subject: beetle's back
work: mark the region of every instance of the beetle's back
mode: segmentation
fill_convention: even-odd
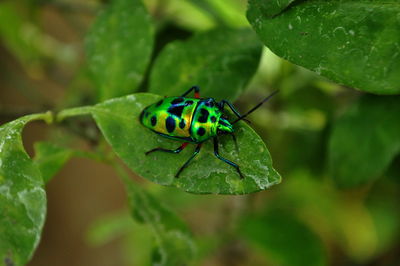
[[[148,128],[167,137],[170,137],[174,139],[183,140],[191,142],[196,142],[191,138],[190,129],[194,112],[199,101],[199,99],[179,97],[167,97],[154,104],[146,107],[143,111],[140,117],[141,123]]]
[[[219,109],[216,102],[214,98],[205,98],[198,102],[196,109],[194,113],[190,130],[192,139],[199,143],[217,135],[217,127],[220,117],[222,113]]]

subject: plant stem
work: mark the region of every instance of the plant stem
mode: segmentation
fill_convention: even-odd
[[[53,113],[50,111],[48,111],[44,113],[33,114],[27,115],[21,118],[24,119],[26,121],[41,120],[45,121],[47,124],[51,124],[53,121]]]
[[[93,108],[93,106],[82,106],[84,107],[79,107],[71,108],[63,110],[56,115],[56,121],[59,122],[60,122],[66,118],[74,116],[78,116],[90,114]]]

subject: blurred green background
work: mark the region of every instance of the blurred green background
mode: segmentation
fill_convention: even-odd
[[[356,90],[338,85],[312,72],[279,58],[265,47],[259,67],[245,92],[235,104],[242,111],[249,109],[273,89],[279,89],[281,93],[251,116],[252,126],[264,140],[272,155],[274,166],[283,178],[282,183],[262,192],[241,196],[195,195],[151,183],[138,177],[134,179],[173,210],[188,224],[197,245],[197,256],[191,261],[196,265],[400,265],[400,166],[400,156],[395,157],[389,166],[366,182],[335,181],[335,165],[327,165],[332,132],[340,118],[353,108],[361,108],[360,98],[373,103],[380,96],[367,96]],[[42,0],[8,1],[0,1],[0,123],[5,123],[26,114],[96,103],[95,89],[84,57],[84,38],[99,9],[108,1]],[[130,219],[123,187],[111,167],[86,159],[73,158],[47,186],[48,200],[48,215],[40,245],[29,265],[149,265],[153,256],[152,235],[149,228]],[[176,39],[184,40],[196,33],[222,25],[233,28],[250,27],[245,17],[246,0],[143,0],[156,26],[156,39],[154,57],[168,43]],[[76,123],[49,127],[41,123],[32,123],[24,130],[24,142],[29,154],[34,155],[33,143],[45,139],[83,149],[95,147],[100,135],[85,118]],[[367,169],[376,158],[367,158],[358,165],[360,169]],[[141,87],[142,92],[147,89],[146,78]],[[366,117],[368,128],[375,127]],[[346,145],[347,136],[343,136],[342,145]],[[395,105],[400,105],[399,99],[394,98]]]

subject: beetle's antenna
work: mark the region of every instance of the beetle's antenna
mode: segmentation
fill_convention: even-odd
[[[259,103],[245,114],[243,115],[239,118],[232,122],[231,124],[234,124],[239,121],[243,119],[257,109],[264,103],[267,101],[273,96],[280,91],[278,90],[276,90],[273,92]]]

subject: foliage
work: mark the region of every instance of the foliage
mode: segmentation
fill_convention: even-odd
[[[117,167],[117,169],[122,175],[128,196],[130,208],[132,209],[132,215],[136,221],[149,225],[152,230],[156,240],[156,244],[153,253],[153,262],[151,263],[162,265],[183,265],[188,263],[194,257],[195,247],[187,227],[179,218],[176,214],[172,212],[155,198],[154,198],[149,194],[137,188],[136,184],[130,180],[129,176],[123,173],[121,173],[122,169]]]
[[[290,214],[286,214],[279,210],[274,211],[269,211],[259,216],[245,218],[241,231],[248,239],[248,241],[260,246],[260,248],[264,248],[270,255],[271,259],[275,264],[282,265],[317,265],[326,265],[325,253],[317,236],[305,225]],[[289,254],[287,251],[288,249],[292,251]]]
[[[0,262],[8,266],[27,264],[39,244],[46,215],[45,185],[57,183],[57,173],[71,158],[84,157],[111,166],[120,177],[126,192],[129,211],[122,210],[93,222],[87,234],[88,242],[94,246],[103,245],[119,237],[126,238],[127,260],[134,265],[196,265],[200,264],[235,265],[328,265],[347,260],[349,264],[367,264],[382,265],[400,260],[395,252],[400,234],[400,212],[396,201],[400,195],[399,178],[400,130],[398,121],[400,104],[399,94],[399,81],[398,3],[383,1],[249,0],[246,22],[245,1],[191,0],[126,0],[98,1],[80,6],[62,0],[19,3],[9,0],[0,5],[0,36],[9,55],[0,65],[5,70],[17,60],[25,73],[0,76],[6,87],[18,87],[35,109],[54,111],[21,116],[18,107],[10,108],[17,114],[7,117],[7,100],[1,101],[0,118],[6,122],[0,127]],[[220,136],[220,154],[240,165],[245,179],[240,179],[235,169],[214,157],[212,143],[205,143],[200,154],[182,173],[179,179],[173,176],[194,150],[189,147],[179,154],[156,153],[146,156],[145,152],[156,147],[175,149],[181,144],[155,134],[140,124],[139,115],[145,107],[167,96],[178,96],[194,85],[201,86],[201,96],[234,101],[241,113],[251,109],[272,90],[279,89],[281,93],[249,116],[250,122],[241,121],[235,125],[237,148],[231,136]],[[74,26],[71,10],[85,9],[82,21],[94,10],[101,10],[88,28],[83,52],[51,37],[39,22],[45,8],[54,8]],[[29,156],[30,145],[22,142],[23,128],[33,120],[45,120],[48,124],[46,138],[33,144],[35,156]],[[54,101],[52,89],[43,94],[32,79],[62,80],[68,80],[66,94]],[[321,77],[317,73],[356,90],[341,86]],[[84,52],[87,58],[83,64],[76,58]],[[132,178],[128,169],[143,179]],[[228,118],[234,119],[233,113],[227,111]],[[52,68],[62,64],[61,70]],[[77,76],[69,80],[70,73]]]
[[[174,176],[184,160],[190,156],[191,150],[187,150],[178,155],[172,156],[166,153],[161,153],[146,157],[145,152],[160,145],[173,148],[178,144],[174,141],[170,141],[149,131],[140,124],[139,116],[144,107],[159,101],[162,97],[151,94],[135,94],[129,96],[110,100],[92,107],[68,109],[60,113],[60,117],[90,112],[107,140],[119,157],[125,161],[128,166],[138,174],[152,181],[160,184],[174,186],[193,193],[238,194],[244,194],[265,189],[280,182],[280,175],[273,169],[269,152],[260,138],[249,126],[242,122],[236,134],[240,150],[236,150],[233,141],[228,141],[226,136],[222,144],[221,154],[229,154],[228,158],[233,160],[241,166],[245,179],[241,181],[235,169],[216,159],[212,154],[212,145],[205,146],[197,162],[189,166],[178,180]],[[254,150],[254,146],[258,147],[258,150]],[[155,163],[159,167],[154,167]]]
[[[223,28],[199,34],[184,42],[180,41],[176,41],[167,45],[160,54],[155,63],[150,78],[150,86],[149,91],[153,93],[169,95],[178,95],[182,94],[182,88],[189,88],[195,84],[199,84],[203,87],[202,94],[221,100],[224,99],[235,100],[241,93],[256,70],[259,61],[262,46],[257,39],[256,35],[250,29],[236,30]],[[203,71],[207,67],[207,72]],[[225,45],[229,42],[229,46]]]
[[[274,1],[249,0],[248,19],[265,44],[276,54],[292,62],[310,69],[335,81],[361,90],[378,94],[392,94],[399,93],[400,69],[399,38],[400,21],[398,19],[400,5],[396,2],[362,0],[358,1],[319,1],[315,0],[301,1]]]
[[[357,100],[350,109],[345,112],[336,123],[330,140],[329,151],[330,158],[329,163],[331,175],[335,177],[335,181],[340,185],[348,187],[365,183],[382,175],[389,166],[396,155],[400,153],[400,124],[397,122],[400,114],[400,99],[398,96],[392,97],[374,97],[369,95],[365,95]],[[361,162],[369,162],[362,167],[358,167]]]
[[[137,90],[139,85],[142,80],[151,55],[153,42],[153,28],[149,16],[142,5],[140,0],[130,1],[115,1],[99,15],[87,38],[87,47],[88,63],[97,85],[99,100],[103,100],[128,94]]]
[[[25,124],[36,119],[47,119],[48,114],[37,114],[23,117],[1,126],[0,132],[0,211],[2,214],[0,221],[0,234],[1,238],[0,247],[0,257],[4,263],[9,265],[18,264],[16,265],[24,264],[29,260],[38,244],[40,239],[42,228],[44,224],[46,212],[46,198],[44,188],[44,183],[40,172],[38,168],[26,153],[23,147],[21,136],[22,130]]]

